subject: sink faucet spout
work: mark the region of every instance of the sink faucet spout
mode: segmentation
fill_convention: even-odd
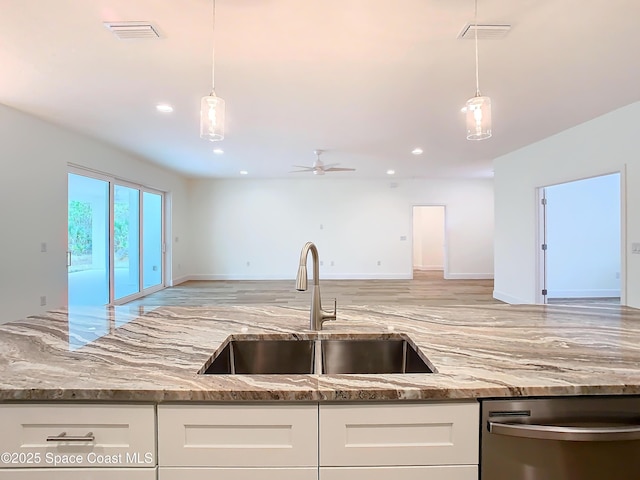
[[[313,265],[313,286],[310,316],[310,329],[317,331],[322,330],[322,324],[328,320],[335,320],[337,307],[335,300],[333,312],[327,312],[322,309],[319,282],[319,257],[317,247],[311,242],[307,242],[303,247],[300,257],[300,261],[296,278],[296,290],[301,291],[306,291],[308,287],[307,260],[309,252],[311,252]]]

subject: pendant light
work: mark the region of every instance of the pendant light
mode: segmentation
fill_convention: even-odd
[[[215,94],[215,0],[212,0],[213,6],[213,14],[212,29],[213,33],[212,46],[212,89],[210,94],[202,98],[201,102],[200,121],[200,137],[212,141],[219,141],[224,139],[225,101]]]
[[[483,140],[491,137],[492,133],[491,124],[491,101],[490,97],[484,96],[480,93],[479,84],[478,49],[477,0],[475,0],[475,15],[474,24],[475,46],[475,64],[476,86],[476,94],[466,102],[466,114],[467,140]]]

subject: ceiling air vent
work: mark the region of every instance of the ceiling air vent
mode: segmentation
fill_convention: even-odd
[[[511,25],[507,24],[479,24],[477,26],[477,38],[482,40],[489,39],[500,39],[505,37],[511,29]],[[470,23],[465,25],[457,37],[463,39],[475,39],[475,32],[476,26],[474,23]]]
[[[159,38],[160,36],[156,28],[151,24],[147,22],[104,22],[105,27],[111,31],[118,39],[123,40],[154,38]]]

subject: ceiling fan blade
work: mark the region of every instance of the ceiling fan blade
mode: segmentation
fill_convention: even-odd
[[[295,165],[292,166],[301,169],[301,170],[290,171],[289,173],[298,173],[311,172],[315,169],[312,167],[310,167]]]
[[[357,169],[351,168],[326,168],[323,170],[328,171],[354,171]]]

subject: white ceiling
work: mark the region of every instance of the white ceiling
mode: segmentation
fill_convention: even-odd
[[[637,38],[640,2],[636,0],[478,0],[478,23],[511,23],[512,30],[505,39],[480,41],[480,88],[493,102],[493,138],[479,142],[466,141],[462,106],[475,92],[474,42],[456,38],[466,23],[473,22],[474,0],[216,0],[215,63],[216,93],[227,101],[226,140],[214,143],[199,139],[199,102],[211,90],[212,0],[0,0],[0,102],[104,141],[192,177],[237,177],[243,168],[253,177],[298,177],[312,174],[288,174],[293,165],[312,165],[315,149],[324,149],[323,162],[357,168],[357,172],[337,172],[329,175],[352,178],[386,177],[386,169],[394,169],[398,178],[490,177],[491,159],[640,99],[640,42]],[[144,21],[153,23],[161,33],[161,39],[119,40],[102,25],[108,21]],[[160,114],[154,109],[158,102],[168,102],[176,108],[173,114]],[[420,157],[409,153],[417,145],[425,150]],[[224,148],[224,156],[212,153],[213,147]]]

